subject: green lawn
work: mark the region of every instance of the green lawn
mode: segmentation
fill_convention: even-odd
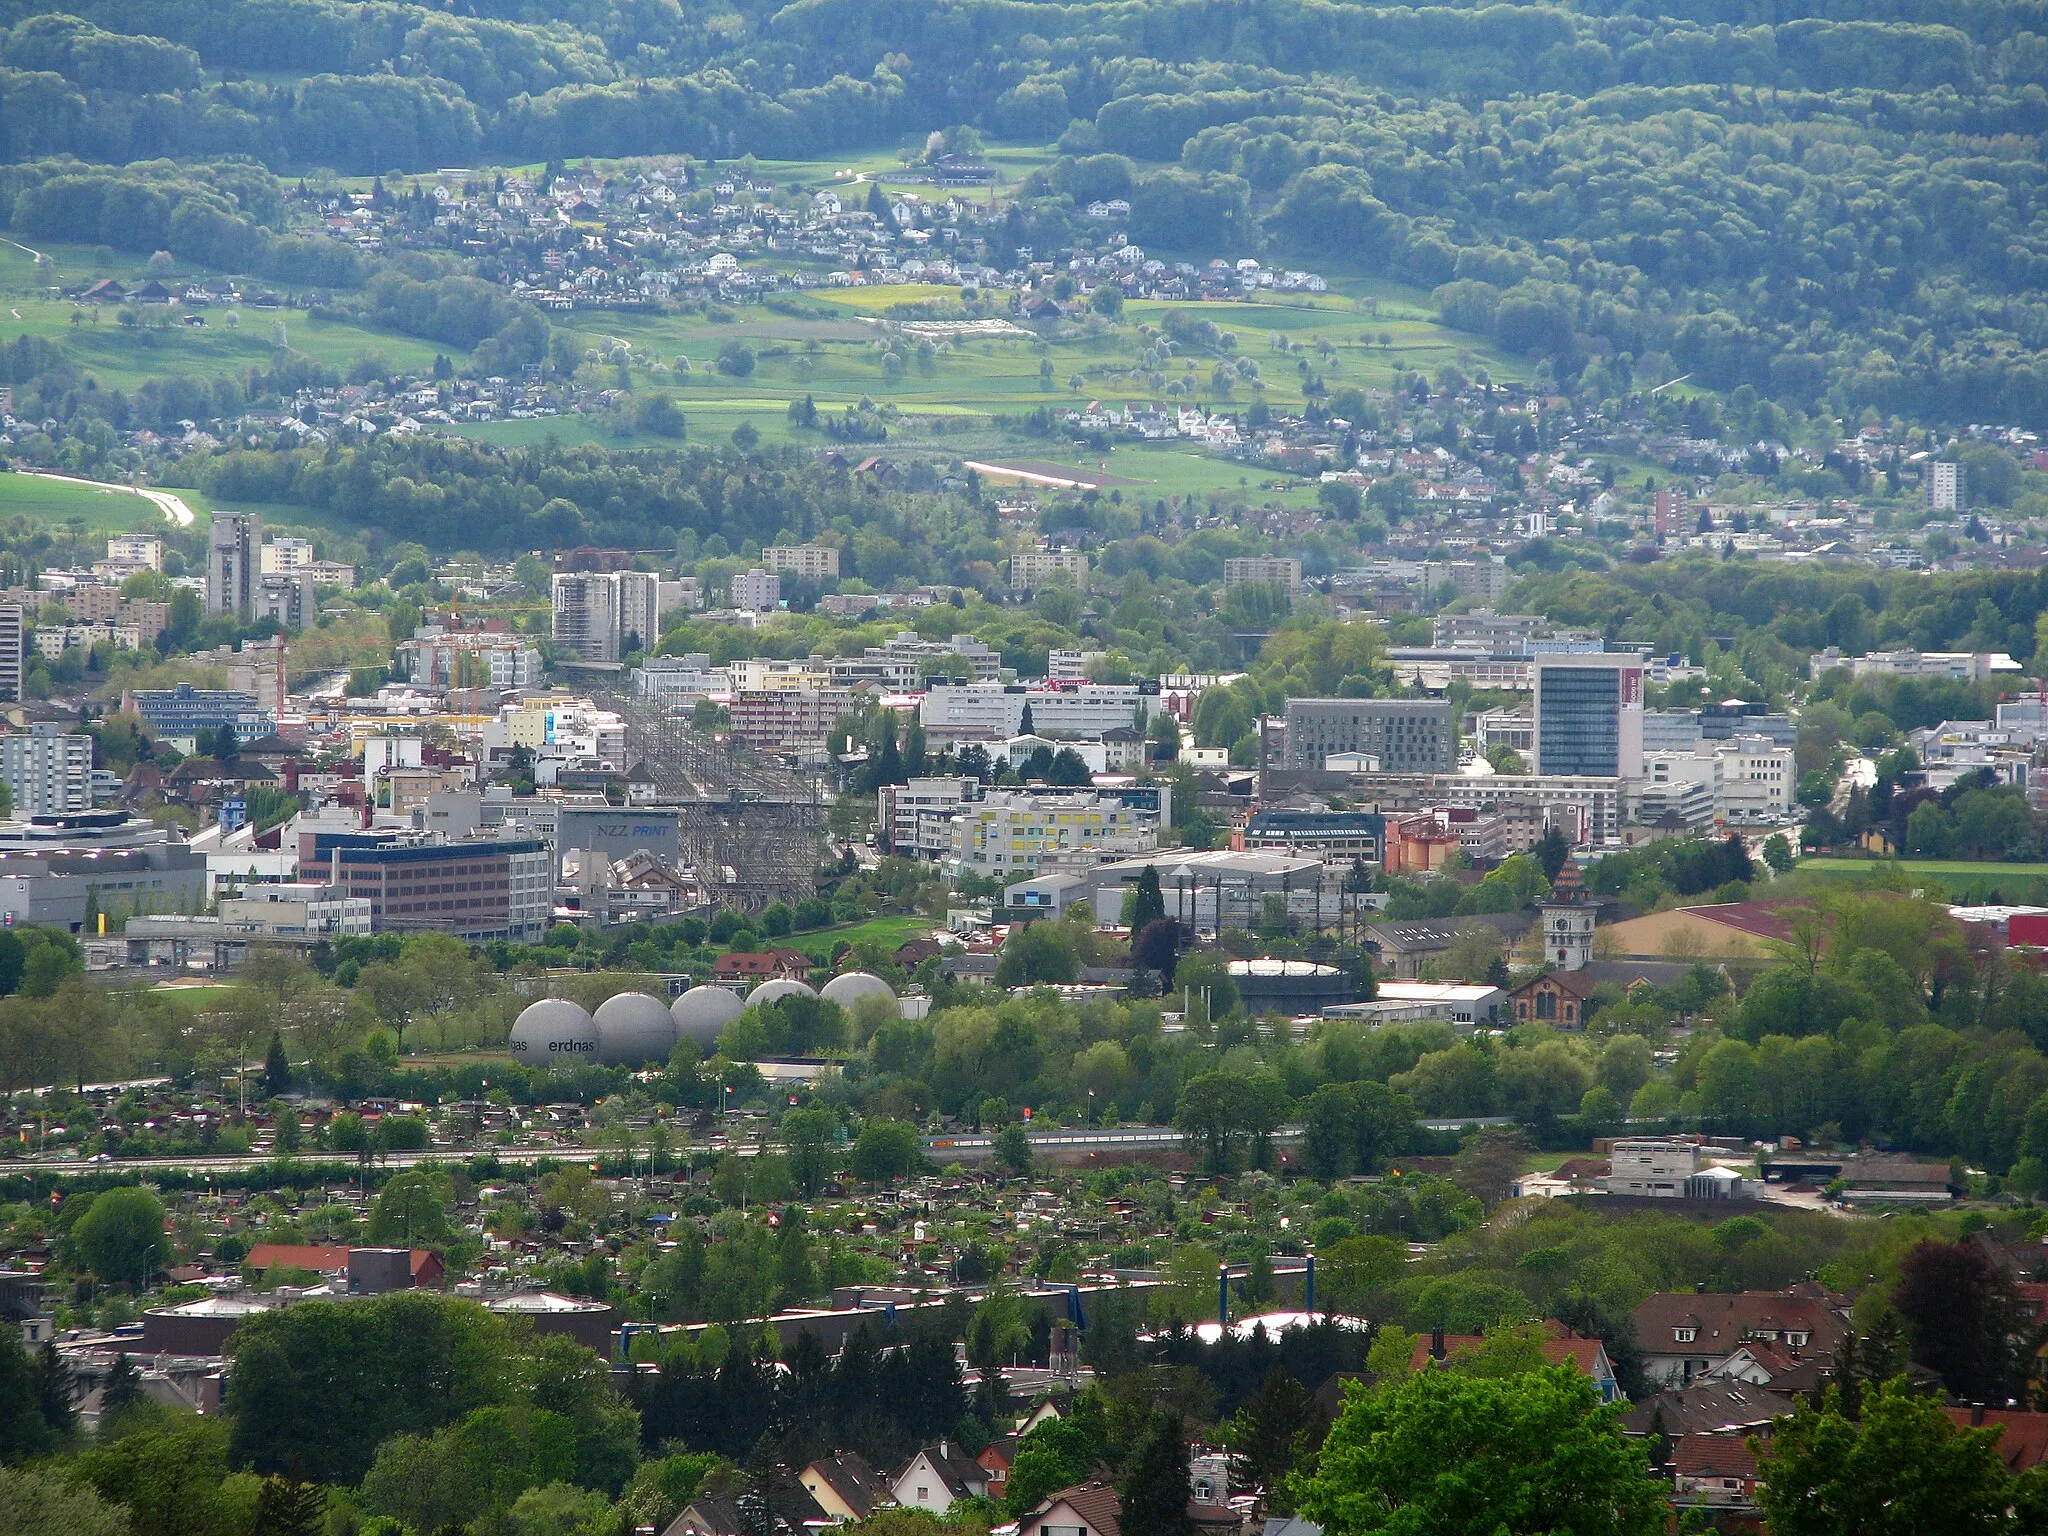
[[[1796,872],[1839,881],[1860,880],[1881,869],[1896,868],[1906,880],[1941,888],[1954,900],[2048,903],[2048,862],[2021,862],[1907,859],[1888,861],[1865,858],[1806,857],[1799,861]]]
[[[1945,876],[1995,877],[2002,875],[2017,877],[2048,876],[2048,862],[2024,862],[1904,859],[1888,860],[1811,856],[1800,860],[1797,867],[1802,872],[1853,875],[1863,875],[1885,866],[1895,866],[1906,873]]]
[[[892,916],[872,919],[862,923],[843,925],[801,933],[781,942],[823,961],[829,957],[835,945],[843,941],[852,945],[876,943],[892,950],[913,937],[930,933],[936,925],[932,919],[919,916]]]

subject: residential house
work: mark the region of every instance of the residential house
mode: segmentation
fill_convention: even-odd
[[[1018,1519],[1016,1536],[1121,1536],[1119,1496],[1114,1488],[1098,1482],[1090,1482],[1055,1492],[1039,1505]]]
[[[1019,1435],[1011,1434],[997,1437],[976,1456],[976,1460],[990,1475],[990,1498],[1000,1500],[1006,1496],[1008,1477],[1015,1460]]]
[[[1654,1384],[1680,1384],[1713,1373],[1746,1345],[1782,1345],[1785,1350],[1830,1364],[1848,1330],[1846,1301],[1809,1282],[1779,1292],[1749,1291],[1738,1293],[1659,1293],[1644,1300],[1630,1314],[1643,1355],[1645,1376]]]
[[[728,1494],[701,1494],[667,1526],[661,1536],[751,1536],[739,1506],[739,1496]],[[803,1536],[833,1522],[803,1487],[776,1487],[768,1496],[773,1529],[780,1536]]]
[[[1959,1428],[1983,1428],[2001,1430],[1996,1449],[2011,1472],[2018,1475],[2048,1463],[2048,1413],[1992,1408],[1972,1404],[1944,1409]]]
[[[1732,1379],[1702,1378],[1684,1387],[1666,1387],[1634,1402],[1622,1423],[1626,1433],[1639,1436],[1660,1433],[1674,1441],[1697,1434],[1750,1433],[1766,1430],[1777,1417],[1792,1413],[1797,1405],[1793,1397]]]
[[[758,952],[732,952],[718,957],[713,964],[713,978],[720,981],[787,978],[801,980],[807,976],[813,964],[811,958],[802,952],[786,948],[773,948]]]
[[[886,1481],[858,1451],[842,1451],[808,1464],[799,1475],[800,1485],[834,1523],[860,1521],[893,1501]]]
[[[1604,1402],[1623,1400],[1612,1364],[1600,1339],[1579,1337],[1561,1323],[1553,1321],[1545,1325],[1550,1334],[1541,1341],[1541,1351],[1547,1364],[1571,1363],[1592,1381]],[[1487,1341],[1480,1335],[1446,1335],[1440,1332],[1415,1339],[1410,1365],[1411,1371],[1440,1367],[1458,1355],[1478,1348]]]
[[[890,1480],[890,1491],[898,1504],[942,1515],[961,1499],[989,1496],[991,1474],[959,1446],[943,1440],[936,1445],[919,1449]]]
[[[1756,1454],[1750,1447],[1748,1435],[1738,1432],[1688,1435],[1672,1447],[1673,1505],[1680,1512],[1703,1510],[1753,1516],[1758,1512],[1756,1491],[1759,1479]]]

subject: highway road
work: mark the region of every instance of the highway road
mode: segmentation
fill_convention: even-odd
[[[0,1174],[70,1176],[113,1171],[215,1173],[249,1170],[279,1161],[271,1155],[251,1153],[124,1159],[47,1158],[0,1162]],[[1062,1129],[1026,1132],[1036,1154],[1074,1151],[1131,1152],[1176,1148],[1183,1141],[1179,1132],[1169,1127],[1146,1126],[1111,1129]],[[454,1163],[490,1156],[505,1164],[530,1164],[543,1159],[565,1161],[594,1156],[616,1157],[614,1150],[570,1147],[503,1148],[487,1147],[399,1152],[378,1157],[373,1166],[394,1170],[429,1162]],[[936,1163],[993,1156],[995,1134],[962,1132],[923,1138],[926,1154]],[[293,1161],[328,1166],[356,1166],[348,1154],[302,1153]],[[709,1144],[713,1150],[733,1150],[744,1156],[758,1154],[763,1144],[750,1142],[727,1144],[715,1141]],[[1299,1131],[1283,1130],[1272,1139],[1288,1145],[1301,1139]],[[689,1149],[677,1146],[677,1155]]]

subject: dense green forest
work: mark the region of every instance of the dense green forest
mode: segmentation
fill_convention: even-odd
[[[1745,384],[1803,413],[1875,411],[1945,421],[2048,421],[2047,226],[2039,135],[2048,118],[2048,8],[2040,4],[1714,4],[1407,7],[1264,0],[1243,4],[847,3],[682,8],[671,0],[539,9],[481,3],[462,16],[420,6],[291,0],[79,4],[76,16],[33,14],[20,2],[1,8],[0,157],[0,209],[21,231],[71,239],[84,222],[127,248],[160,239],[195,259],[306,282],[351,283],[366,275],[353,251],[287,236],[251,166],[174,177],[133,162],[246,157],[280,170],[364,173],[634,154],[795,158],[893,142],[956,124],[1062,148],[1062,158],[1022,189],[1043,203],[1130,196],[1133,239],[1205,256],[1262,248],[1351,265],[1435,290],[1444,318],[1546,362],[1561,383],[1597,362],[1618,393],[1682,373],[1723,390]],[[113,197],[87,167],[129,165]]]

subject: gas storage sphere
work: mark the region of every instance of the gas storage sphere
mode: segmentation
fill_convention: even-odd
[[[863,971],[852,971],[836,976],[826,983],[820,994],[822,998],[850,1011],[860,1000],[870,997],[880,998],[893,1006],[897,1000],[893,989],[879,977]]]
[[[726,1026],[744,1010],[745,1004],[732,990],[721,986],[706,984],[691,988],[676,999],[670,1011],[680,1039],[687,1039],[696,1043],[703,1055],[709,1055]]]
[[[599,1048],[598,1028],[591,1015],[575,1002],[557,997],[536,1001],[521,1012],[512,1029],[509,1045],[513,1057],[522,1064],[540,1067],[597,1061]]]
[[[668,1007],[656,998],[641,992],[626,992],[613,996],[598,1007],[594,1020],[598,1044],[598,1059],[605,1065],[641,1066],[650,1063],[665,1063],[676,1042],[676,1029]]]
[[[816,997],[816,993],[806,983],[786,978],[778,978],[761,983],[747,996],[746,1003],[747,1008],[761,1008],[769,1006],[787,997]]]

